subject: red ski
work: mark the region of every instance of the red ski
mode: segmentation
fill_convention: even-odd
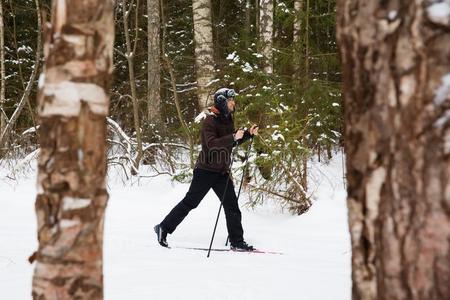
[[[282,255],[284,254],[280,252],[268,251],[256,249],[252,251],[242,251],[234,250],[227,248],[212,248],[211,251],[220,252],[230,252],[249,253],[268,254]],[[206,251],[210,250],[208,248],[194,247],[172,247],[170,248],[180,249],[193,250],[202,251]]]

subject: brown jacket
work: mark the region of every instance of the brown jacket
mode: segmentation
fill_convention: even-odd
[[[214,107],[210,109],[211,113],[204,119],[201,131],[201,139],[202,149],[197,160],[195,167],[198,168],[216,172],[224,173],[224,174],[229,172],[231,153],[233,146],[240,144],[250,138],[250,134],[246,131],[243,138],[237,142],[234,141],[233,135],[235,131],[234,125],[232,117],[226,118]]]

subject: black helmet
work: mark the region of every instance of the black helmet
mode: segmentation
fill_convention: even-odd
[[[234,89],[224,88],[220,88],[222,89],[217,90],[214,95],[214,100],[216,100],[216,97],[220,95],[222,95],[228,99],[229,98],[233,98],[237,96],[237,94]]]
[[[227,99],[236,97],[237,93],[232,89],[224,88],[220,88],[222,89],[217,90],[214,95],[214,102],[217,109],[227,117],[230,113],[228,109],[227,103]]]

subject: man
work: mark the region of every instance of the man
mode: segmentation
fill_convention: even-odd
[[[224,195],[223,204],[226,217],[226,222],[231,245],[231,249],[241,251],[251,251],[255,249],[244,241],[241,220],[241,214],[230,173],[231,153],[233,147],[238,145],[258,134],[258,128],[255,124],[248,130],[239,129],[235,132],[232,115],[235,109],[235,98],[236,94],[233,89],[221,88],[214,95],[214,106],[209,109],[209,113],[203,122],[201,133],[201,139],[202,149],[200,153],[193,172],[193,178],[189,190],[183,200],[174,207],[161,223],[154,227],[160,246],[169,247],[166,239],[168,233],[172,234],[176,228],[188,214],[191,210],[197,207],[208,191],[212,188],[221,202]]]

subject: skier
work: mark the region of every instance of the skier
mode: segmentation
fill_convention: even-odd
[[[191,210],[197,207],[208,191],[212,188],[221,201],[224,195],[223,204],[226,217],[226,222],[232,250],[243,251],[251,251],[255,250],[253,246],[249,245],[244,241],[240,210],[232,181],[230,175],[231,151],[233,147],[238,145],[258,134],[258,126],[254,125],[248,130],[235,130],[232,115],[235,109],[235,100],[236,94],[233,89],[221,88],[214,95],[214,105],[209,109],[201,130],[201,139],[202,149],[197,160],[193,173],[193,179],[186,195],[170,212],[161,223],[154,227],[160,246],[168,247],[167,238],[168,233],[172,234],[176,228],[188,214]]]

